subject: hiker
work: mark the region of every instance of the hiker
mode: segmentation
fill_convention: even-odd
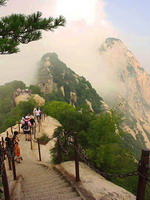
[[[34,117],[31,115],[30,118],[31,127],[32,133],[33,135],[35,133],[36,125]]]
[[[12,134],[10,134],[6,136],[5,140],[6,144],[6,148],[10,148],[11,147],[13,142],[12,138],[13,138]]]
[[[25,93],[29,93],[27,92],[29,91],[27,87],[25,90]]]
[[[15,142],[15,158],[14,158],[16,162],[20,163],[20,160],[22,160],[22,157],[20,155],[20,147],[18,142]]]
[[[36,108],[33,109],[33,115],[35,120],[36,114]]]
[[[21,122],[21,124],[23,124],[25,119],[25,117],[22,117]]]
[[[14,143],[19,142],[18,131],[14,131],[14,135],[12,139]]]
[[[31,115],[30,118],[31,125],[33,126],[35,123],[34,117]]]
[[[31,134],[30,127],[31,127],[30,118],[27,116],[26,116],[23,124],[22,125],[23,130],[25,135],[25,139],[26,141],[30,141],[30,132]]]
[[[35,116],[36,116],[38,122],[40,122],[41,118],[41,113],[40,108],[37,108],[35,112]]]
[[[13,138],[12,134],[10,134],[6,136],[5,140],[6,146],[6,150],[7,154],[9,157],[12,156],[12,152],[14,147],[14,143],[12,138]]]
[[[26,116],[30,121],[31,115],[30,117],[30,113],[29,112]]]
[[[21,122],[21,129],[23,129],[23,125],[25,122],[25,117],[26,116],[22,117]]]

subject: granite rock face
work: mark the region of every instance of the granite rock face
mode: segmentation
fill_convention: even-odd
[[[40,88],[41,92],[45,93],[52,100],[62,100],[76,107],[85,104],[87,104],[91,110],[97,113],[101,112],[102,99],[97,93],[90,83],[82,76],[80,76],[73,71],[69,68],[68,68],[66,64],[61,61],[56,53],[47,53],[42,56],[40,63],[39,61],[39,64],[38,75],[37,79],[38,85]]]
[[[105,179],[105,178],[98,174],[93,170],[86,165],[84,163],[80,162],[80,178],[81,180],[80,187],[85,189],[86,190],[93,196],[95,200],[135,200],[136,198],[134,195],[121,187],[116,185]],[[75,177],[75,171],[74,162],[72,161],[68,161],[60,164],[62,165],[56,167],[62,172],[63,170],[72,177]]]
[[[150,148],[150,141],[149,143],[150,135],[150,125],[149,127],[150,121],[150,77],[140,65],[140,64],[135,57],[131,51],[125,46],[121,40],[114,38],[107,38],[100,48],[100,52],[103,59],[110,72],[111,79],[115,84],[114,88],[109,93],[104,99],[107,103],[113,107],[115,107],[125,114],[125,120],[124,127],[127,131],[131,133],[132,137],[137,140],[144,146]]]
[[[17,98],[16,96],[14,100],[16,105],[20,103],[22,101],[27,101],[31,99],[34,99],[39,106],[41,106],[45,104],[45,99],[44,99],[37,94],[30,94],[32,95],[28,94],[21,94],[17,96]]]

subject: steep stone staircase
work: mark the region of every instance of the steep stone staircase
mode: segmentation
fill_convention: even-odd
[[[12,191],[11,198],[11,200],[82,200],[82,199],[76,191],[64,178],[60,173],[55,170],[52,166],[48,167],[37,162],[37,161],[33,155],[32,152],[29,147],[29,142],[25,142],[23,137],[22,136],[20,143],[23,160],[21,163],[16,164],[16,166],[17,176],[21,178],[21,188],[18,192],[16,188]]]

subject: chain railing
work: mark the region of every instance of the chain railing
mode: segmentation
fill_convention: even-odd
[[[113,179],[118,177],[119,178],[123,178],[131,176],[137,176],[138,174],[138,170],[133,171],[125,173],[113,174],[108,173],[101,171],[98,169],[94,167],[94,166],[89,160],[86,155],[85,155],[78,149],[76,149],[79,155],[81,160],[87,165],[95,171],[106,178],[111,178]]]
[[[16,174],[15,159],[14,161],[15,154],[14,149],[14,145],[12,141],[12,143],[13,145],[9,146],[6,145],[5,147],[4,142],[5,144],[3,137],[1,137],[0,146],[0,178],[2,182],[3,188],[2,192],[1,190],[0,189],[0,193],[3,192],[4,193],[4,197],[6,200],[10,200],[9,186],[8,181],[7,172],[6,174],[5,160],[6,158],[4,157],[7,157],[9,170],[13,170],[13,179],[16,180],[17,178]],[[39,131],[40,131],[40,127],[41,123],[40,122],[36,124],[35,125],[35,129],[34,139],[33,139],[31,134],[31,150],[32,148],[32,142],[34,142],[38,144],[39,158],[40,162],[41,160],[40,143],[39,138],[36,139],[36,128],[39,127]],[[20,128],[20,123],[17,124],[19,125],[11,126],[10,129],[11,134],[13,134],[16,129],[19,133],[19,134],[21,133]],[[7,138],[9,134],[7,130],[6,135]],[[49,139],[51,140],[55,137],[53,137]],[[45,119],[45,116],[44,116],[42,120]],[[33,130],[32,128],[32,132],[33,134]]]
[[[76,177],[76,181],[80,181],[79,166],[79,160],[83,161],[84,163],[99,174],[109,179],[110,178],[114,179],[118,177],[118,178],[122,178],[134,176],[139,176],[137,193],[137,197],[136,200],[144,200],[146,185],[150,186],[150,179],[148,176],[150,152],[149,150],[142,150],[141,160],[138,162],[137,166],[137,170],[125,173],[113,174],[107,173],[100,170],[96,168],[95,167],[86,154],[86,151],[79,145],[78,141],[77,134],[73,134],[73,136],[68,134],[60,135],[58,132],[57,135],[55,135],[49,139],[49,141],[55,138],[57,138],[56,145],[57,143],[57,163],[61,163],[62,161],[62,156],[63,152],[67,157],[69,154],[67,150],[66,151],[66,146],[72,146],[74,149],[75,167]],[[12,165],[13,171],[15,171],[15,166],[13,166],[14,155],[13,157],[12,153],[10,157],[8,150],[9,149],[5,149],[3,143],[5,142],[0,142],[0,174],[2,177],[3,184],[5,196],[7,196],[6,200],[7,199],[9,200],[9,194],[8,181],[6,181],[7,178],[5,168],[5,164],[4,160],[6,152],[7,152],[9,166],[10,170]],[[39,132],[41,123],[37,123],[36,125],[35,123],[35,132],[33,135],[33,129],[30,130],[32,130],[30,135],[31,141],[31,151],[33,148],[33,142],[37,144],[38,145],[39,159],[41,162],[41,156],[40,143],[39,139],[36,134],[36,127],[39,126]],[[11,130],[13,134],[13,129],[16,129],[15,130],[20,128],[20,124],[19,123],[17,127],[12,127]],[[14,180],[16,179],[15,176],[17,175],[14,175]],[[34,134],[34,138],[32,137]]]
[[[0,174],[1,178],[4,191],[4,195],[5,199],[10,200],[9,188],[7,174],[6,175],[5,161],[4,163],[5,157],[5,152],[6,152],[3,144],[1,140],[0,143]]]
[[[40,162],[42,160],[41,155],[40,141],[39,137],[37,137],[36,133],[36,129],[34,130],[35,132],[33,133],[33,128],[35,127],[31,127],[30,139],[31,149],[32,151],[33,147],[33,142],[37,144],[38,148],[39,160]],[[49,137],[49,141],[57,137],[54,136],[50,138]],[[34,135],[34,140],[32,136]],[[36,127],[38,126],[37,124]]]
[[[150,177],[148,177],[149,164],[150,158],[150,150],[142,150],[141,160],[137,163],[137,170],[132,171],[124,173],[114,174],[104,172],[96,168],[95,167],[86,154],[86,151],[79,145],[76,134],[74,134],[74,136],[69,138],[69,139],[67,142],[74,148],[75,152],[75,165],[76,177],[76,181],[78,181],[80,180],[79,169],[79,160],[83,161],[84,163],[96,172],[106,178],[110,179],[131,177],[134,176],[139,176],[137,191],[137,195],[136,200],[144,200],[146,188],[146,184],[148,186],[150,186]],[[62,140],[59,134],[57,134],[57,145],[59,145],[59,152],[56,154],[60,154],[65,153],[67,156],[67,152],[65,148],[66,141],[61,142]]]

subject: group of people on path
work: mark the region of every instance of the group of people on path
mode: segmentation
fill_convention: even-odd
[[[13,136],[11,135],[7,135],[5,139],[6,146],[6,150],[9,157],[12,157],[15,152],[15,155],[14,160],[19,163],[20,163],[20,160],[22,160],[22,156],[20,154],[19,138],[18,134],[19,135],[18,131],[14,131]]]
[[[35,131],[36,123],[36,119],[38,123],[41,118],[42,113],[40,109],[41,108],[34,108],[33,113],[33,115],[27,114],[26,116],[22,117],[21,122],[21,127],[25,136],[25,141],[30,141],[31,139],[31,128],[34,132]],[[5,140],[7,153],[8,153],[8,156],[12,156],[12,153],[15,153],[15,161],[19,163],[22,159],[21,155],[20,154],[19,138],[19,134],[18,131],[14,131],[13,135],[10,134],[6,136]]]
[[[17,89],[14,94],[14,97],[16,97],[22,94],[27,94],[31,95],[31,90],[27,88],[26,89],[22,89],[18,88]]]
[[[41,112],[40,108],[34,108],[33,111],[33,115],[27,114],[26,116],[22,117],[21,122],[22,126],[21,127],[23,130],[25,136],[25,140],[28,141],[32,140],[31,139],[30,137],[31,133],[31,129],[34,133],[35,132],[36,122],[37,121],[39,123],[41,119],[42,112]]]

